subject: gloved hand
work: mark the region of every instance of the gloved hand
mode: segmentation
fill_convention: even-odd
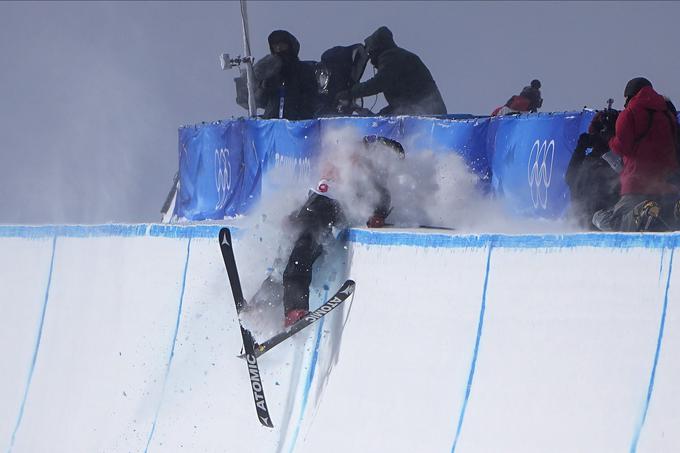
[[[366,108],[360,107],[356,107],[352,110],[358,116],[374,116],[374,113],[370,110]]]
[[[380,228],[384,226],[385,224],[385,219],[383,216],[379,215],[372,215],[367,222],[367,226],[370,228]]]
[[[350,102],[352,99],[351,95],[349,90],[345,90],[338,92],[335,97],[336,102]]]
[[[591,143],[595,151],[596,147],[599,150],[608,150],[608,144],[609,140],[614,134],[609,134],[605,132],[600,133],[596,134],[591,137]]]
[[[593,141],[591,135],[587,133],[582,133],[579,137],[578,139],[577,146],[579,149],[586,149],[592,147],[593,143]]]
[[[595,140],[599,140],[602,142],[606,144],[608,144],[610,139],[614,137],[615,133],[614,129],[610,130],[608,129],[603,131],[598,134],[598,138]]]

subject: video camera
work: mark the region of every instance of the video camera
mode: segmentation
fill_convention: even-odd
[[[239,67],[242,64],[251,63],[255,62],[253,58],[248,56],[242,57],[240,55],[232,59],[228,53],[222,53],[220,56],[220,62],[222,70],[227,70],[235,67]]]
[[[609,98],[607,101],[607,107],[594,118],[591,130],[595,134],[605,137],[610,137],[615,135],[615,125],[619,112],[611,107],[615,99]]]

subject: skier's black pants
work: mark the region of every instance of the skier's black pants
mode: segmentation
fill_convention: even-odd
[[[283,275],[284,297],[284,309],[286,314],[292,310],[299,309],[309,310],[309,289],[312,278],[312,269],[314,261],[321,255],[323,248],[315,238],[316,235],[309,231],[303,231],[294,246]]]

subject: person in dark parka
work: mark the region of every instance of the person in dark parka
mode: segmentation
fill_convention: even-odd
[[[298,56],[300,48],[298,40],[290,33],[284,30],[275,30],[267,37],[271,53],[255,64],[254,73],[257,81],[256,98],[259,107],[264,108],[263,119],[282,118],[293,120],[312,119],[318,103],[318,93],[316,80],[313,67],[299,60]]]
[[[338,94],[338,100],[348,100],[383,93],[388,105],[380,111],[378,115],[439,115],[447,113],[445,104],[434,80],[429,70],[418,56],[396,45],[394,41],[392,32],[386,27],[382,26],[371,35],[365,39],[365,46],[370,58],[371,63],[377,68],[377,74],[372,78]]]
[[[597,230],[592,222],[594,213],[614,205],[618,201],[620,191],[619,174],[621,163],[610,150],[606,141],[600,138],[600,132],[607,126],[615,121],[617,112],[613,109],[603,112],[598,112],[592,120],[587,133],[581,134],[566,171],[565,180],[569,186],[571,202],[569,209],[569,216],[579,227],[589,230]],[[587,152],[590,147],[591,151]]]

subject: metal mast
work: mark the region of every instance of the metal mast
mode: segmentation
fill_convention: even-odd
[[[249,117],[255,117],[257,113],[254,92],[254,85],[253,58],[251,54],[251,50],[250,43],[246,0],[240,0],[241,15],[242,19],[243,39],[244,51],[246,63],[246,72],[248,96]]]

